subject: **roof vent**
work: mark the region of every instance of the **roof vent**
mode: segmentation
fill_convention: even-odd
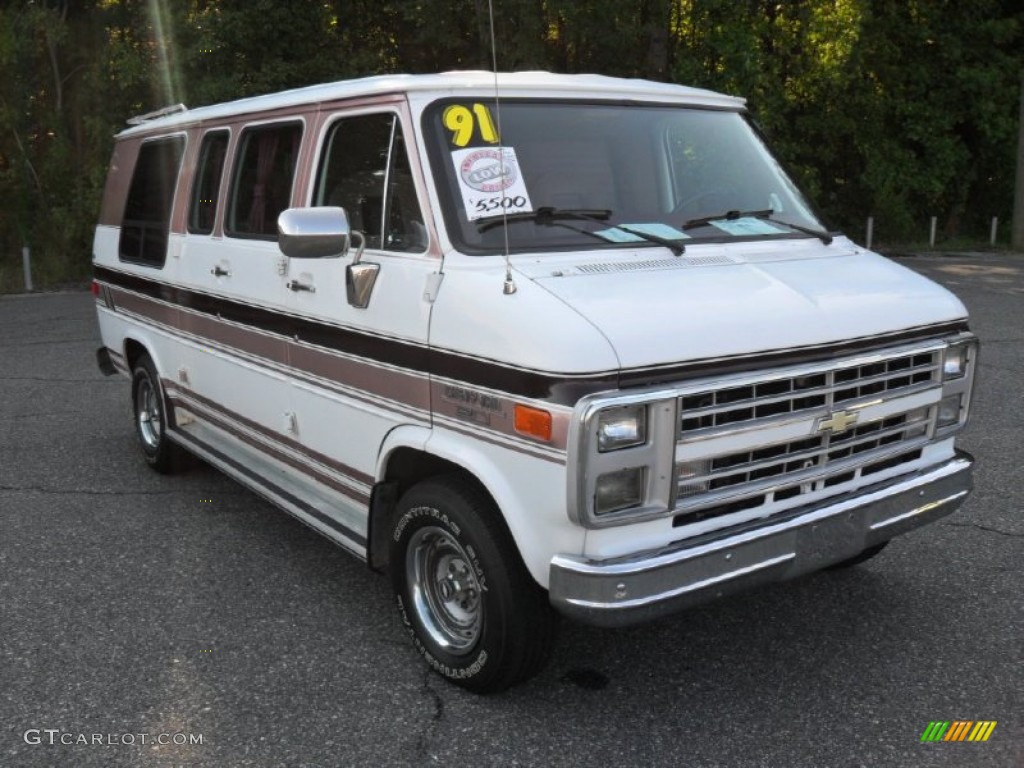
[[[159,118],[187,111],[187,107],[181,103],[172,105],[128,119],[127,124],[133,126],[140,125]]]

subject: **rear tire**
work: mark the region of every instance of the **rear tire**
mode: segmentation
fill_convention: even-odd
[[[153,361],[148,354],[143,353],[137,360],[133,369],[131,389],[135,430],[146,462],[155,470],[165,475],[178,471],[183,463],[183,449],[169,440],[167,434],[169,422],[165,395]]]
[[[416,484],[401,499],[390,543],[391,578],[399,613],[419,653],[434,670],[455,684],[479,694],[504,690],[537,674],[548,661],[554,641],[556,618],[543,589],[531,578],[497,509],[487,495],[459,477],[447,477]]]

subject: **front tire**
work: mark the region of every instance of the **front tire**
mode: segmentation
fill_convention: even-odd
[[[390,544],[391,578],[399,612],[418,652],[436,672],[455,684],[478,693],[498,692],[527,679],[539,672],[549,659],[554,640],[555,618],[544,591],[534,581],[522,563],[514,542],[492,501],[480,489],[456,476],[423,482],[402,496]]]
[[[166,406],[166,400],[155,365],[149,355],[143,353],[134,364],[131,389],[135,430],[146,462],[155,470],[164,474],[169,474],[178,470],[182,464],[183,453],[181,448],[170,441],[167,435],[168,423],[168,410]]]

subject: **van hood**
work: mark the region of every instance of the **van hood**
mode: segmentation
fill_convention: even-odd
[[[760,244],[692,247],[679,258],[652,249],[629,257],[590,253],[588,260],[535,261],[517,268],[589,321],[608,339],[618,358],[620,368],[627,369],[819,345],[964,319],[968,314],[960,301],[944,288],[910,270],[841,238],[827,246],[817,241],[791,241]]]

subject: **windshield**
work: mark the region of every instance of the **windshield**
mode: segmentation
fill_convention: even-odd
[[[446,100],[433,104],[423,117],[433,168],[439,187],[446,224],[455,246],[466,252],[479,254],[504,252],[506,241],[511,252],[632,246],[658,246],[751,239],[826,236],[823,225],[740,112],[667,106],[570,102],[501,100],[500,109],[501,136],[493,100]]]

